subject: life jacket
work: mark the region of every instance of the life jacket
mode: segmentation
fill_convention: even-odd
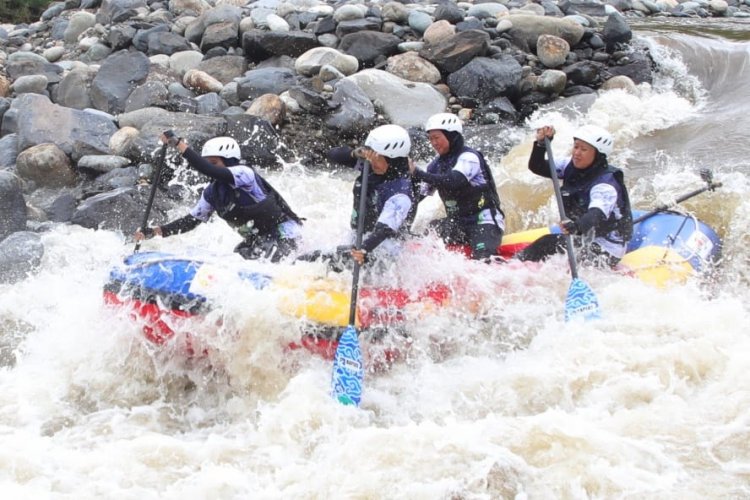
[[[427,167],[426,172],[443,175],[449,173],[454,167],[459,156],[466,152],[474,153],[479,159],[481,170],[485,180],[485,184],[474,186],[470,184],[457,188],[438,188],[438,192],[444,204],[447,216],[469,225],[476,223],[477,216],[483,209],[490,209],[494,216],[496,211],[504,215],[501,208],[501,204],[491,171],[482,153],[470,147],[464,146],[455,154],[436,157]]]
[[[617,243],[627,242],[631,239],[633,232],[633,222],[630,201],[624,182],[623,171],[610,165],[605,162],[583,170],[574,168],[572,161],[565,168],[561,190],[565,213],[568,218],[576,220],[588,211],[591,189],[598,184],[607,184],[613,187],[617,193],[617,203],[620,213],[619,219],[612,210],[606,221],[595,228],[595,235]],[[608,235],[616,230],[623,239],[622,241],[614,239]]]
[[[407,169],[403,172],[397,172],[395,167],[391,165],[385,175],[378,175],[370,172],[368,176],[368,185],[364,232],[373,230],[382,211],[388,199],[398,194],[406,194],[412,202],[412,206],[408,215],[399,230],[400,233],[407,232],[413,221],[416,212],[417,204],[415,203],[417,187],[412,181]],[[361,195],[362,176],[360,175],[355,181],[353,188],[353,207],[350,225],[353,230],[357,228]]]
[[[203,195],[216,211],[218,215],[233,227],[239,228],[253,221],[253,227],[260,234],[272,233],[279,224],[288,220],[293,220],[301,224],[302,220],[292,210],[280,194],[254,170],[256,181],[266,196],[262,201],[257,201],[247,192],[223,182],[214,180],[206,188]]]

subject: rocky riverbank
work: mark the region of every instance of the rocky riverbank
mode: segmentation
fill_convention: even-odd
[[[750,14],[750,0],[677,1],[673,0],[541,1],[514,0],[489,3],[328,2],[313,0],[210,1],[202,0],[73,0],[52,3],[38,22],[28,25],[0,25],[0,275],[5,281],[21,278],[44,254],[38,234],[51,221],[133,233],[140,221],[159,132],[172,128],[197,148],[209,137],[228,134],[240,141],[246,161],[270,169],[285,161],[296,161],[310,168],[325,168],[324,154],[331,146],[360,141],[372,126],[394,122],[410,129],[419,145],[421,124],[433,113],[449,110],[459,115],[473,132],[521,121],[540,105],[557,99],[612,88],[630,89],[651,79],[652,62],[645,50],[631,46],[632,34],[626,19],[648,15],[745,17]],[[171,196],[159,196],[152,215],[159,221],[181,191],[165,189]]]

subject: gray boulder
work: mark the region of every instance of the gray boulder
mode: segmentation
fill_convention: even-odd
[[[365,67],[372,66],[379,60],[397,53],[399,44],[403,41],[398,37],[391,34],[372,31],[361,31],[345,35],[341,40],[338,49],[342,52],[355,57]]]
[[[110,137],[117,129],[114,123],[104,115],[71,109],[51,103],[46,97],[34,94],[25,94],[14,100],[12,107],[17,112],[18,150],[22,151],[32,146],[45,143],[55,144],[75,161],[85,154],[109,154],[108,142]]]
[[[251,29],[244,33],[242,37],[242,44],[243,50],[247,57],[251,62],[258,63],[270,57],[275,56],[286,55],[292,57],[297,57],[320,44],[314,34],[299,31],[289,32],[272,32],[255,29]]]
[[[513,27],[508,31],[510,35],[519,42],[520,46],[525,46],[531,49],[535,49],[538,37],[544,34],[557,36],[565,40],[572,47],[579,43],[584,34],[584,29],[580,24],[568,19],[563,19],[545,16],[525,15],[512,15],[508,18],[512,23]]]
[[[18,139],[17,134],[8,134],[0,139],[0,170],[10,168],[15,165],[18,154]]]
[[[96,71],[88,67],[71,70],[61,81],[57,87],[55,102],[62,106],[82,110],[91,107],[90,89],[91,83],[96,75]]]
[[[474,59],[459,70],[448,76],[447,83],[453,93],[457,96],[464,98],[473,99],[481,103],[486,102],[496,97],[506,95],[520,82],[522,74],[522,67],[512,56],[504,55],[497,59],[492,59],[484,57],[479,57]]]
[[[343,79],[334,84],[334,92],[331,100],[332,104],[337,105],[337,109],[326,121],[327,127],[341,132],[345,134],[353,134],[362,133],[370,129],[376,118],[375,108],[366,93],[355,83],[347,79]]]
[[[119,23],[136,16],[139,10],[147,7],[145,0],[102,0],[101,6],[96,15],[96,21],[101,24],[105,25],[110,24]]]
[[[72,223],[88,228],[121,231],[125,234],[133,234],[140,226],[150,190],[150,186],[141,186],[137,187],[124,187],[96,195],[88,198],[79,205],[71,220]],[[163,196],[156,196],[151,211],[151,217],[152,223],[166,223],[168,207]]]
[[[450,73],[457,71],[476,57],[482,56],[486,54],[489,47],[490,38],[488,34],[482,31],[474,30],[468,30],[457,34],[442,40],[435,44],[426,45],[419,53],[420,56],[434,64],[443,71]]]
[[[30,147],[18,155],[16,168],[20,177],[34,181],[36,185],[44,187],[60,187],[73,185],[76,181],[76,176],[71,166],[69,158],[56,144],[45,143]]]
[[[268,93],[280,94],[297,84],[297,78],[294,71],[286,68],[262,68],[253,70],[247,72],[244,77],[237,81],[237,93],[240,100],[254,99]]]
[[[131,52],[123,50],[115,53],[105,59],[91,85],[91,99],[94,106],[98,109],[112,113],[119,113],[123,111],[125,103],[132,90],[138,85],[144,82],[148,76],[150,63],[146,55],[136,51]]]

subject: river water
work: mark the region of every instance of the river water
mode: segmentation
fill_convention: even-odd
[[[713,226],[724,239],[724,260],[712,283],[691,282],[664,292],[630,278],[585,269],[582,274],[598,295],[604,319],[586,323],[564,323],[561,311],[569,280],[563,258],[546,263],[534,271],[472,263],[444,253],[404,262],[400,275],[363,279],[399,280],[405,286],[427,279],[461,275],[478,292],[457,305],[416,316],[406,325],[415,340],[409,359],[384,372],[367,374],[362,408],[343,407],[329,398],[330,362],[302,353],[287,354],[281,346],[298,335],[304,325],[278,312],[269,293],[225,289],[222,304],[206,328],[212,351],[208,359],[186,361],[175,352],[149,347],[125,316],[102,305],[101,293],[110,267],[132,251],[132,243],[120,234],[62,225],[42,234],[47,251],[41,272],[15,285],[0,285],[0,492],[7,499],[76,498],[138,499],[353,498],[361,499],[750,498],[750,339],[747,334],[750,272],[750,163],[746,135],[750,122],[750,25],[725,21],[672,25],[661,19],[636,25],[639,42],[651,45],[660,69],[652,86],[640,86],[636,95],[613,91],[574,106],[557,105],[536,114],[527,126],[509,131],[514,148],[493,167],[512,231],[553,222],[555,206],[548,183],[525,171],[533,125],[552,122],[558,130],[554,151],[562,156],[576,126],[589,121],[607,127],[617,139],[613,162],[625,168],[634,206],[647,209],[702,186],[697,170],[708,167],[725,187],[687,201],[681,207]],[[292,164],[269,177],[307,219],[305,246],[313,248],[345,240],[350,202],[351,176],[312,172]],[[146,242],[143,248],[178,252],[190,248],[230,249],[238,239],[222,221],[214,221],[180,237]],[[429,199],[420,208],[417,226],[433,217],[439,203]],[[293,280],[321,270],[312,265],[282,268]]]

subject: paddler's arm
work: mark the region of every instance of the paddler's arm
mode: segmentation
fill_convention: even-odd
[[[165,237],[190,231],[199,225],[203,221],[189,214],[170,222],[160,227],[161,231],[161,236]]]
[[[548,160],[545,159],[546,149],[544,140],[547,138],[552,141],[556,132],[553,126],[544,126],[536,129],[536,139],[533,146],[528,165],[529,170],[536,174],[547,178],[551,177]]]
[[[176,137],[173,131],[167,129],[160,137],[161,142],[175,147],[191,166],[201,173],[213,179],[227,183],[234,186],[234,177],[230,170],[225,167],[217,167],[212,164],[195,151],[190,148],[184,139],[180,137]]]
[[[352,168],[357,164],[357,157],[353,153],[354,151],[352,147],[345,146],[331,148],[327,153],[327,159],[332,163]]]
[[[529,170],[535,174],[543,177],[550,178],[550,173],[549,164],[545,157],[546,152],[544,144],[540,144],[535,141],[533,147],[529,160],[528,165]]]
[[[377,223],[374,229],[364,241],[363,241],[361,249],[352,249],[351,252],[353,258],[361,265],[365,263],[367,253],[372,251],[384,241],[389,238],[396,236],[396,232],[387,225],[382,223]]]
[[[191,148],[185,146],[184,150],[180,152],[184,158],[186,158],[189,164],[198,171],[211,178],[228,184],[234,187],[234,177],[229,169],[225,167],[218,167],[213,165]],[[180,145],[184,144],[184,141],[180,143]]]

